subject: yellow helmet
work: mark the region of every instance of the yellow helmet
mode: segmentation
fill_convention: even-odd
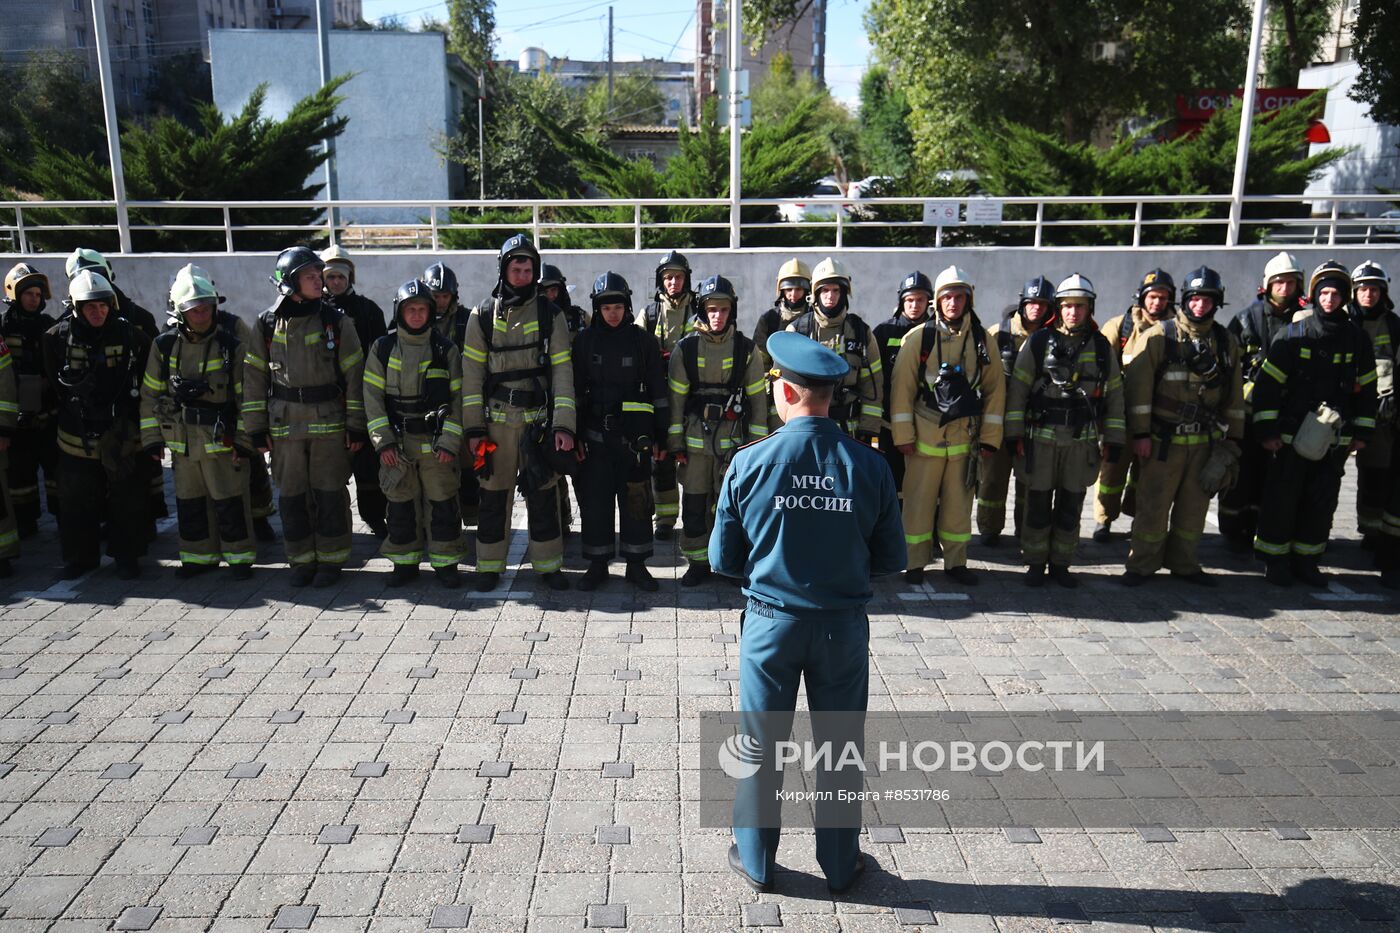
[[[1287,275],[1296,276],[1301,289],[1304,273],[1295,256],[1289,252],[1281,251],[1271,258],[1265,266],[1261,287],[1262,291],[1267,291],[1271,281],[1275,278]]]
[[[32,266],[26,263],[18,263],[6,274],[4,285],[5,297],[12,302],[17,301],[20,294],[30,288],[36,286],[40,288],[42,298],[46,301],[51,299],[51,290],[47,276],[40,272]]]
[[[355,275],[355,267],[348,251],[338,245],[332,245],[318,254],[324,264],[323,273],[341,272],[345,274],[350,284],[354,285]]]
[[[792,258],[785,262],[778,271],[776,282],[776,291],[779,296],[785,287],[801,287],[810,291],[811,286],[812,272],[808,265],[796,258]],[[792,282],[792,285],[785,286],[784,282]],[[800,283],[792,280],[801,280]]]
[[[934,300],[937,301],[944,291],[953,288],[966,288],[970,299],[976,290],[968,273],[963,269],[955,265],[951,265],[939,273],[934,284]]]
[[[811,285],[813,295],[824,284],[838,283],[844,286],[848,297],[852,295],[852,288],[851,277],[846,271],[842,262],[837,259],[826,257],[812,270]]]

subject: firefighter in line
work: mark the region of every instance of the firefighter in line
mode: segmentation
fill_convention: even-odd
[[[1121,458],[1126,437],[1122,380],[1107,338],[1099,332],[1092,318],[1096,293],[1090,280],[1077,273],[1060,282],[1055,294],[1058,310],[1055,326],[1038,330],[1027,339],[1018,356],[1006,403],[1006,440],[1015,442],[1027,491],[1025,516],[1020,538],[1027,569],[1025,583],[1037,587],[1043,585],[1048,563],[1049,577],[1065,589],[1078,586],[1069,569],[1078,546],[1080,518],[1087,489],[1097,478],[1101,463]]]
[[[589,318],[584,309],[573,303],[566,277],[557,266],[545,262],[541,268],[540,287],[545,298],[554,303],[564,315],[573,340],[588,326]],[[566,538],[571,534],[572,514],[569,492],[569,484],[566,477],[561,477],[559,493],[561,527]],[[579,497],[578,483],[574,480],[573,487],[575,498]]]
[[[1248,413],[1253,407],[1252,393],[1272,344],[1306,305],[1304,273],[1295,256],[1287,252],[1279,252],[1266,263],[1257,299],[1226,325],[1238,342],[1241,348],[1243,389],[1247,412],[1245,438],[1241,446],[1238,481],[1221,496],[1218,515],[1220,532],[1232,549],[1241,553],[1249,552],[1253,545],[1260,508],[1265,472],[1272,457],[1262,446],[1257,420]]]
[[[684,255],[674,250],[663,255],[655,270],[655,296],[644,308],[644,326],[659,342],[667,367],[678,342],[685,336],[695,330],[698,318],[690,264]],[[669,541],[673,537],[675,525],[680,515],[680,496],[677,488],[678,464],[668,456],[656,464],[653,473],[653,485],[656,514],[655,540]]]
[[[1235,337],[1215,319],[1225,300],[1220,275],[1204,265],[1190,273],[1183,282],[1180,307],[1171,318],[1147,329],[1126,369],[1129,429],[1140,475],[1129,553],[1121,582],[1129,586],[1142,585],[1164,565],[1175,579],[1201,586],[1215,586],[1215,579],[1200,566],[1198,549],[1211,499],[1236,480],[1245,417],[1239,347]]]
[[[1022,477],[1023,465],[1014,444],[1004,442],[990,458],[982,472],[977,493],[976,521],[982,544],[989,547],[999,547],[1005,523],[1008,493],[1015,475],[1015,503],[1013,513],[1013,526],[1017,539],[1021,536],[1026,505],[1025,483]],[[987,334],[995,340],[1009,393],[1018,356],[1028,337],[1040,329],[1053,327],[1056,322],[1055,286],[1042,274],[1024,283],[1018,302]],[[1009,417],[1005,427],[1010,428]]]
[[[950,265],[934,281],[935,317],[911,330],[897,355],[892,380],[891,419],[894,442],[906,458],[903,519],[908,556],[905,580],[912,585],[923,584],[925,567],[931,562],[935,528],[942,545],[944,573],[951,580],[965,586],[977,585],[978,578],[966,565],[973,507],[981,465],[1001,446],[1006,388],[999,355],[989,353],[987,336],[973,309],[974,285],[965,271]]]
[[[775,297],[772,305],[761,314],[754,329],[753,340],[761,355],[761,361],[766,371],[772,367],[772,359],[767,349],[768,340],[775,333],[784,331],[794,321],[810,309],[809,298],[811,291],[811,269],[806,263],[794,257],[786,261],[780,266],[775,283]],[[772,402],[772,388],[770,383],[768,399],[768,415],[770,432],[782,426]]]
[[[376,302],[355,290],[355,265],[348,251],[338,245],[334,245],[318,254],[324,264],[323,277],[325,300],[352,320],[361,347],[367,349],[387,332],[384,312]],[[352,456],[352,473],[355,483],[355,498],[359,516],[377,537],[382,538],[387,534],[386,516],[386,498],[378,483],[379,462],[370,444],[363,444]]]
[[[595,280],[590,296],[593,309],[592,322],[574,339],[573,358],[584,456],[577,482],[582,520],[582,554],[590,563],[578,586],[588,592],[606,584],[609,564],[619,549],[626,563],[625,578],[641,591],[654,592],[660,587],[645,566],[653,551],[651,465],[660,456],[670,421],[668,388],[660,348],[656,338],[633,321],[631,289],[621,275],[608,271]],[[620,543],[614,541],[615,514],[619,515]]]
[[[680,582],[685,587],[698,586],[711,576],[708,549],[715,505],[725,471],[736,450],[745,442],[766,436],[768,421],[766,383],[761,358],[752,341],[737,330],[737,294],[727,278],[713,275],[702,282],[697,293],[699,313],[694,332],[681,339],[669,361],[670,423],[667,444],[679,464],[683,528],[679,547],[688,564]]]
[[[466,328],[463,367],[463,427],[481,486],[476,555],[478,592],[495,590],[505,569],[514,492],[518,482],[526,501],[529,531],[527,557],[548,588],[557,591],[569,588],[563,572],[563,541],[559,518],[559,474],[574,457],[577,417],[568,326],[564,315],[539,290],[540,257],[533,243],[521,233],[508,238],[498,252],[498,280],[490,298],[473,310]]]
[[[1175,313],[1175,286],[1173,278],[1163,269],[1156,268],[1146,274],[1141,281],[1133,305],[1124,313],[1106,321],[1101,330],[1109,343],[1123,372],[1145,343],[1145,333],[1155,325],[1172,319]],[[1133,516],[1140,465],[1130,451],[1126,455],[1103,463],[1097,483],[1094,505],[1094,541],[1104,544],[1112,540],[1112,522],[1122,514]]]
[[[35,535],[40,514],[40,472],[43,478],[44,498],[50,514],[57,514],[58,504],[56,414],[57,396],[44,368],[42,343],[44,333],[57,323],[57,318],[45,311],[52,296],[48,278],[28,263],[18,263],[6,274],[4,290],[4,309],[0,316],[0,333],[8,349],[16,377],[19,411],[9,444],[7,482],[19,535],[22,540]]]
[[[439,583],[450,590],[461,586],[458,566],[466,554],[458,503],[460,451],[462,447],[462,359],[454,344],[434,327],[436,305],[430,285],[418,279],[400,285],[393,302],[394,331],[378,339],[366,355],[364,393],[368,432],[381,470],[377,482],[387,497],[387,532],[380,553],[393,563],[389,587],[400,587],[417,578],[422,561],[427,559]]]
[[[466,327],[471,309],[460,304],[457,278],[454,271],[439,261],[427,267],[421,278],[431,288],[435,303],[435,328],[455,345],[460,353],[465,344]],[[480,491],[478,479],[471,463],[460,464],[458,497],[459,509],[464,525],[471,526],[477,523]]]
[[[176,323],[153,341],[141,382],[141,447],[152,460],[159,461],[169,447],[174,478],[181,567],[175,572],[179,578],[191,578],[227,562],[233,580],[249,579],[255,558],[247,469],[253,445],[244,428],[240,412],[249,328],[236,329],[218,314],[219,295],[211,281],[187,265],[179,271],[170,290],[170,305]]]
[[[904,338],[912,329],[928,320],[933,293],[933,284],[923,272],[913,270],[901,280],[897,294],[897,305],[892,317],[873,328],[873,339],[880,352],[882,383],[882,420],[878,446],[894,477],[897,494],[901,496],[905,469],[905,457],[896,449],[890,423],[890,401],[894,363]]]
[[[1394,313],[1394,304],[1389,294],[1389,276],[1379,264],[1369,260],[1360,264],[1352,271],[1353,297],[1348,310],[1352,317],[1371,340],[1376,365],[1378,402],[1375,429],[1368,443],[1356,456],[1358,486],[1356,496],[1357,518],[1363,546],[1374,553],[1379,546],[1384,525],[1384,513],[1398,476],[1394,463],[1396,402],[1394,391],[1396,356],[1400,348],[1400,317]]]
[[[59,449],[59,537],[64,564],[60,579],[74,580],[100,565],[101,527],[105,517],[107,553],[115,560],[117,578],[130,581],[140,575],[139,558],[144,555],[151,536],[149,473],[142,468],[139,437],[139,385],[151,342],[144,331],[116,313],[118,297],[114,287],[98,272],[88,269],[77,272],[69,283],[68,313],[43,336],[45,371],[58,396],[57,442]]]
[[[1327,579],[1319,564],[1329,538],[1347,455],[1365,448],[1375,429],[1377,405],[1377,375],[1372,341],[1346,311],[1352,288],[1349,273],[1343,265],[1328,260],[1313,271],[1308,291],[1311,314],[1300,316],[1272,341],[1251,397],[1255,427],[1268,459],[1261,500],[1269,507],[1260,511],[1254,549],[1266,561],[1266,579],[1277,586],[1289,586],[1295,579],[1314,587],[1326,587]]]
[[[352,455],[367,442],[362,386],[364,356],[353,321],[323,298],[322,260],[307,247],[292,247],[279,253],[271,280],[280,294],[276,303],[260,314],[245,359],[243,411],[245,426],[257,450],[271,452],[273,476],[278,490],[285,551],[292,570],[292,586],[334,586],[351,552],[351,521],[348,488]]]
[[[882,358],[869,326],[850,309],[852,294],[851,278],[837,259],[825,258],[814,268],[812,278],[813,291],[809,310],[788,325],[787,330],[806,336],[844,356],[851,369],[838,385],[829,414],[849,435],[871,444],[879,434],[884,414],[882,389],[884,380]]]

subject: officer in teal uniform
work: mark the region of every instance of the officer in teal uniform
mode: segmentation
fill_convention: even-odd
[[[864,608],[872,596],[871,577],[903,571],[906,554],[900,507],[891,470],[877,451],[849,436],[827,415],[835,387],[849,369],[843,357],[798,333],[775,333],[769,340],[775,405],[784,425],[766,438],[738,450],[722,485],[708,555],[714,573],[741,579],[748,601],[741,625],[740,708],[746,713],[794,711],[800,682],[805,677],[810,710],[851,714],[862,724],[868,700],[868,620]],[[729,865],[758,891],[771,890],[780,831],[777,823],[743,817],[744,781],[735,804],[735,844],[729,851]],[[824,826],[821,805],[817,806],[816,855],[833,894],[850,890],[866,866],[858,848],[859,808],[838,827]]]

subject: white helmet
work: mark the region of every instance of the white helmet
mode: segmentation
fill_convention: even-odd
[[[963,288],[968,292],[969,298],[974,294],[975,288],[970,277],[966,271],[955,265],[951,265],[939,272],[934,284],[934,300],[937,301],[944,291],[953,288]]]
[[[1096,292],[1092,282],[1086,277],[1079,273],[1074,273],[1059,283],[1055,295],[1057,301],[1075,297],[1087,299],[1091,306],[1096,298]]]
[[[113,286],[102,274],[91,269],[83,269],[75,274],[69,284],[69,300],[74,309],[75,313],[80,305],[89,301],[105,301],[110,304],[115,301],[115,292]]]
[[[110,284],[114,279],[110,263],[101,253],[92,249],[79,247],[67,259],[65,263],[65,274],[71,280],[84,270],[91,269],[96,271]]]
[[[1372,260],[1365,260],[1351,271],[1351,278],[1354,286],[1364,283],[1376,283],[1384,290],[1388,291],[1389,283],[1389,276],[1379,264]]]
[[[1261,290],[1267,291],[1270,283],[1274,278],[1290,275],[1297,277],[1301,289],[1304,273],[1294,255],[1285,251],[1281,251],[1271,258],[1265,267],[1261,286]]]
[[[170,308],[178,318],[192,307],[205,302],[217,303],[223,300],[212,283],[202,269],[193,265],[186,265],[177,273],[170,290]]]

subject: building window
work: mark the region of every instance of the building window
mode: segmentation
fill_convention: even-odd
[[[151,0],[143,0],[142,7],[143,20],[148,25],[154,25],[154,14]]]
[[[125,24],[127,28],[135,28],[135,14],[133,10],[125,10]]]
[[[87,46],[86,28],[82,27],[75,28],[74,36],[75,46],[78,48],[86,48]]]
[[[81,0],[72,0],[71,6],[73,12],[82,13],[82,7]]]

